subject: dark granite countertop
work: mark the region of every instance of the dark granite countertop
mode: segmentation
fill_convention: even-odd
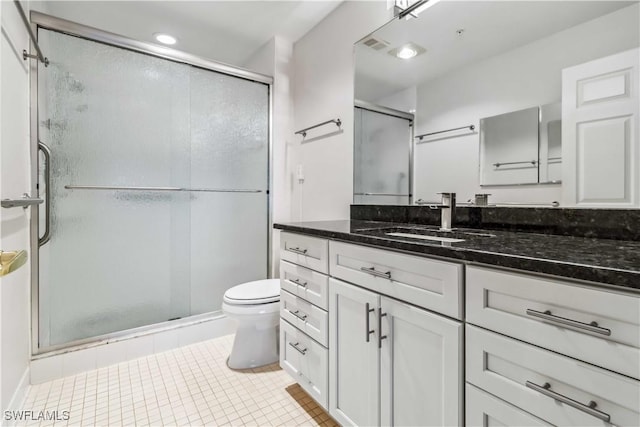
[[[356,220],[327,221],[275,224],[273,228],[338,240],[427,255],[442,257],[469,263],[479,263],[534,272],[621,287],[634,292],[640,292],[640,241],[634,241],[591,238],[493,230],[457,229],[451,233],[439,233],[434,226]],[[410,237],[387,236],[391,232],[434,235],[464,239],[464,242],[448,243],[420,240]]]

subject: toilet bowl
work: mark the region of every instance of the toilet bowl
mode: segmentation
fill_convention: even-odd
[[[266,279],[246,283],[235,286],[226,291],[224,295],[222,309],[225,314],[237,323],[237,329],[231,353],[227,363],[231,369],[242,369],[253,368],[270,364],[278,361],[278,343],[277,328],[279,324],[280,296],[280,279]]]

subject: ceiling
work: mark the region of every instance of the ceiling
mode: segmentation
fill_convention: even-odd
[[[250,56],[274,36],[281,36],[293,42],[297,41],[339,5],[341,1],[237,1],[41,1],[31,2],[31,8],[58,17],[139,40],[157,43],[153,38],[154,33],[167,33],[179,39],[174,48],[221,62],[242,66]]]
[[[373,101],[435,78],[449,71],[508,51],[622,8],[639,3],[634,1],[459,1],[440,1],[422,13],[417,19],[395,20],[372,34],[375,39],[389,43],[389,47],[378,51],[365,46],[361,43],[356,46],[356,98],[368,101]],[[386,52],[411,41],[426,49],[425,53],[408,60],[404,60],[391,56]],[[455,32],[459,29],[465,29],[461,37]]]

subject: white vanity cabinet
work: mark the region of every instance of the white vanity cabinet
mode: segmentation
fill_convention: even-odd
[[[476,266],[468,266],[466,277],[466,381],[481,390],[466,396],[467,425],[485,425],[477,410],[487,398],[483,393],[502,399],[514,413],[513,407],[549,424],[581,426],[640,426],[640,298],[636,294],[591,288],[562,280]]]
[[[280,366],[287,372],[324,408],[328,408],[328,305],[328,240],[285,232],[281,234],[280,267],[281,289],[280,314]]]
[[[329,412],[340,424],[365,426],[384,425],[458,425],[462,423],[463,399],[463,327],[461,322],[387,296],[383,292],[394,295],[404,286],[403,292],[412,292],[421,303],[431,300],[458,315],[458,301],[442,304],[443,295],[457,294],[460,279],[457,274],[461,265],[330,241],[329,325],[330,344],[329,361]],[[425,285],[436,284],[439,291],[423,296]],[[334,276],[352,280],[356,285],[337,280]]]

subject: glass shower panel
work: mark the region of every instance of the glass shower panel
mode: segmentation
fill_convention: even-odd
[[[147,187],[179,185],[189,174],[188,154],[190,149],[189,112],[189,67],[156,58],[42,29],[38,37],[53,59],[49,67],[40,69],[40,138],[53,152],[50,166],[51,186],[47,192],[51,205],[51,240],[43,249],[40,277],[40,345],[53,345],[180,317],[189,314],[189,280],[175,281],[174,268],[189,264],[189,211],[189,197],[185,194],[151,191],[97,189],[92,187]]]
[[[409,200],[409,176],[411,136],[410,120],[355,107],[354,194],[354,202],[364,204],[407,204]]]
[[[243,282],[265,278],[267,273],[268,186],[269,86],[192,67],[191,76],[191,184],[192,188],[215,189],[225,192],[192,192],[191,223],[199,226],[191,228],[191,314],[205,313],[221,309],[224,292],[229,288]]]

